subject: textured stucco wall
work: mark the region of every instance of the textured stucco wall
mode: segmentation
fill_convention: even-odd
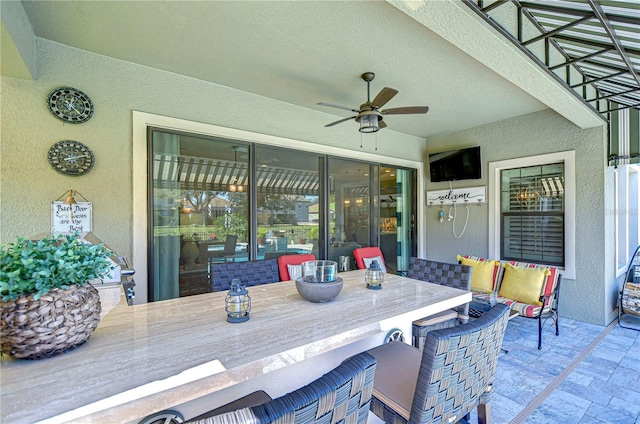
[[[560,306],[561,316],[601,325],[609,324],[615,303],[611,298],[616,292],[608,257],[613,245],[610,237],[605,237],[605,229],[614,230],[610,214],[605,214],[605,187],[611,187],[611,178],[605,175],[605,148],[606,126],[582,130],[551,110],[539,112],[447,135],[427,139],[427,152],[433,152],[458,147],[481,146],[483,159],[483,180],[453,182],[453,187],[488,186],[488,162],[570,150],[575,150],[576,168],[576,280],[562,279]],[[430,259],[454,262],[457,254],[471,254],[486,257],[488,253],[488,205],[472,206],[468,226],[462,238],[456,239],[452,236],[451,223],[439,224],[437,218],[439,207],[428,207],[426,223],[427,255]],[[458,234],[464,225],[467,210],[459,207],[456,227]],[[448,189],[448,183],[430,183],[427,175],[426,190]]]
[[[3,77],[0,82],[2,155],[1,160],[1,242],[12,241],[17,236],[27,236],[50,231],[50,203],[72,187],[93,203],[93,232],[118,253],[132,256],[132,110],[141,111],[254,132],[354,150],[353,157],[362,151],[387,156],[414,160],[424,155],[425,140],[386,130],[376,134],[378,150],[374,151],[374,138],[364,138],[364,147],[360,148],[361,139],[353,124],[326,129],[323,123],[335,120],[334,116],[291,105],[241,91],[87,52],[42,39],[36,39],[38,79],[34,81]],[[92,120],[80,125],[65,124],[53,117],[46,108],[45,99],[50,90],[63,85],[75,86],[90,96],[94,102],[95,112]],[[96,165],[90,173],[81,177],[68,177],[55,172],[47,163],[47,151],[53,143],[66,139],[81,141],[89,146],[96,156]]]

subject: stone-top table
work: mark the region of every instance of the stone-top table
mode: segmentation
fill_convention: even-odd
[[[104,318],[91,338],[77,349],[51,358],[32,361],[5,359],[1,366],[0,423],[108,422],[136,422],[146,415],[206,396],[214,396],[242,383],[274,375],[280,370],[313,363],[313,358],[356,345],[347,356],[381,343],[389,330],[396,327],[403,329],[406,339],[410,340],[411,321],[471,301],[471,293],[390,274],[386,275],[382,290],[368,290],[364,281],[364,270],[358,270],[337,274],[345,281],[341,292],[333,302],[318,304],[301,299],[292,281],[248,287],[252,307],[249,321],[237,324],[227,323],[224,302],[227,292],[220,292],[131,306],[123,300]],[[311,365],[304,369],[310,381],[333,367],[333,362],[322,372]]]

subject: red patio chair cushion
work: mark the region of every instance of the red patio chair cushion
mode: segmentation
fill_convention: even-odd
[[[289,274],[288,265],[299,265],[307,261],[312,261],[316,259],[314,254],[296,254],[292,255],[283,255],[278,258],[278,264],[280,279],[282,281],[288,281],[292,279]]]

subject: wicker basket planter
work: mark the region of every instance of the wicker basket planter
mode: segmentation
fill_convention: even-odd
[[[17,359],[38,359],[50,357],[76,348],[87,341],[99,324],[101,309],[100,299],[98,291],[89,283],[81,286],[71,286],[66,289],[56,288],[41,296],[38,300],[33,299],[35,295],[21,296],[14,300],[0,301],[0,334],[1,352]]]

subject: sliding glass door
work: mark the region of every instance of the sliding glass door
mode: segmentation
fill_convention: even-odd
[[[410,255],[415,254],[416,240],[414,231],[415,199],[415,171],[309,152],[238,141],[150,128],[148,132],[149,218],[149,301],[157,301],[212,291],[210,268],[211,264],[275,258],[285,254],[313,253],[317,259],[339,260],[343,256],[349,257],[351,268],[355,268],[352,251],[357,247],[380,246],[390,271],[406,269]]]
[[[373,164],[331,157],[329,161],[328,171],[329,177],[329,207],[330,215],[329,219],[330,235],[328,247],[328,259],[339,262],[341,256],[349,257],[351,268],[355,267],[352,253],[355,248],[376,245],[378,233],[378,218],[377,200],[379,167]]]
[[[274,258],[286,254],[314,253],[318,258],[319,254],[320,215],[320,187],[319,169],[321,162],[320,155],[311,153],[273,147],[256,145],[256,172],[257,190],[256,197],[257,259]]]
[[[417,254],[415,219],[416,213],[416,174],[415,170],[382,166],[380,174],[380,191],[379,206],[380,216],[380,232],[379,245],[389,269],[397,271],[408,270],[409,258]]]
[[[248,145],[223,140],[162,132],[151,129],[149,138],[151,157],[149,174],[152,178],[149,191],[151,232],[150,241],[149,300],[155,301],[211,291],[208,279],[208,265],[210,261],[248,260],[249,211]]]

